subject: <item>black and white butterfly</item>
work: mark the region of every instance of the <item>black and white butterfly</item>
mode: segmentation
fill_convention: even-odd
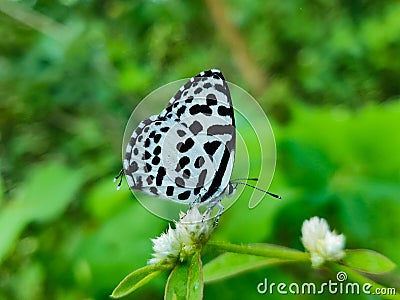
[[[170,100],[164,110],[158,115],[154,115],[142,121],[133,132],[127,145],[122,169],[117,179],[124,173],[130,188],[166,200],[190,204],[206,204],[210,207],[218,205],[223,209],[219,202],[225,196],[231,196],[236,190],[237,182],[232,183],[230,179],[234,165],[236,145],[236,135],[235,120],[230,91],[228,85],[220,71],[216,69],[212,69],[200,73],[186,82]]]

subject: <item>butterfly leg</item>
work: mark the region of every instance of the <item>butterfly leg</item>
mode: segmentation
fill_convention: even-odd
[[[124,169],[121,169],[117,176],[114,177],[114,182],[116,182],[119,178],[119,182],[116,189],[119,190],[121,186],[122,182],[123,175],[124,173]]]
[[[198,205],[201,201],[201,197],[199,196],[197,196],[195,200],[189,204],[189,210],[190,210],[194,207]]]
[[[213,221],[214,221],[214,225],[215,227],[218,226],[218,222],[220,217],[223,213],[225,209],[221,203],[220,199],[217,200],[212,202],[205,212],[203,216],[203,217],[202,221],[204,221],[205,217],[209,215],[211,215],[213,209],[217,206],[218,206],[218,211]]]
[[[214,226],[216,227],[218,226],[218,222],[220,217],[223,213],[225,209],[223,205],[222,205],[220,201],[219,200],[216,204],[217,207],[218,205],[218,210],[217,214],[214,219]]]
[[[201,199],[199,195],[194,201],[189,204],[188,212],[195,207],[199,205],[198,204],[202,201],[200,201]],[[185,217],[187,213],[185,213],[181,215],[180,219],[183,220],[181,219]]]

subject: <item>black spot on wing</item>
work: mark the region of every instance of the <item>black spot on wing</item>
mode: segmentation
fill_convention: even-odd
[[[143,155],[142,159],[145,160],[149,159],[151,156],[150,152],[148,152],[147,149]]]
[[[190,177],[191,173],[189,169],[185,169],[182,174],[182,176],[186,179],[188,179]]]
[[[151,142],[149,138],[147,138],[144,143],[144,147],[146,147],[146,148],[150,146]]]
[[[159,142],[162,136],[161,134],[155,134],[154,137],[154,142],[157,143]]]
[[[200,188],[204,186],[204,184],[206,177],[207,173],[207,169],[203,169],[200,174],[198,178],[198,181],[196,185],[197,188]]]
[[[132,155],[132,151],[128,151],[130,152],[126,152],[125,155],[124,159],[128,161],[128,163],[131,159]]]
[[[173,107],[172,105],[168,105],[166,108],[166,112],[169,113],[172,111]]]
[[[191,80],[187,81],[183,87],[185,88],[183,89],[188,89],[192,86],[192,82],[190,81]]]
[[[197,135],[199,132],[203,130],[203,126],[197,121],[195,121],[189,126],[189,130],[195,135]]]
[[[208,106],[217,105],[218,102],[216,96],[213,94],[211,93],[206,96],[206,101]]]
[[[155,155],[159,155],[161,152],[161,146],[159,146],[155,147],[155,149],[153,150],[153,154]]]
[[[182,130],[177,130],[177,134],[181,137],[182,137],[187,134],[186,133],[186,132]]]
[[[147,177],[146,180],[147,184],[150,185],[153,183],[154,176],[152,175],[151,175]]]
[[[129,166],[127,170],[127,174],[131,174],[137,171],[138,169],[138,165],[134,160]]]
[[[185,192],[178,194],[178,199],[181,200],[187,200],[190,196],[191,192],[189,191],[185,191]]]
[[[195,115],[201,113],[205,115],[210,115],[212,114],[212,110],[208,105],[204,105],[194,104],[189,110],[189,111],[191,115]]]
[[[157,172],[156,180],[156,184],[157,186],[161,186],[162,184],[163,179],[166,174],[166,171],[164,167],[160,166]]]
[[[160,162],[160,157],[159,156],[155,156],[152,160],[152,164],[154,165],[158,165]]]
[[[146,163],[144,167],[144,172],[147,173],[151,171],[152,169],[152,165],[151,165],[148,163]]]
[[[172,186],[168,186],[166,190],[166,195],[168,196],[172,196],[174,191],[174,187]]]
[[[167,132],[169,129],[169,127],[163,127],[159,130],[162,132]]]
[[[193,192],[195,194],[193,195],[198,195],[200,192],[202,187],[196,187]]]
[[[226,87],[220,84],[215,84],[214,87],[216,90],[226,95],[228,94],[228,92],[226,88],[224,88]]]
[[[175,180],[175,184],[179,187],[185,187],[185,183],[183,179],[181,177],[177,177]]]
[[[182,95],[182,91],[180,90],[178,90],[178,91],[175,95],[174,97],[175,101],[179,100],[180,99]],[[190,86],[190,82],[187,82],[185,85],[189,83],[189,84],[188,88]]]
[[[177,165],[175,170],[178,172],[183,169],[186,165],[190,163],[190,158],[187,156],[183,156],[179,161]]]
[[[219,141],[212,141],[214,142],[209,142],[205,143],[203,147],[207,154],[211,155],[211,156],[215,154],[216,150],[218,149],[221,144],[221,142]]]
[[[178,143],[176,147],[178,151],[182,153],[186,152],[192,148],[194,144],[194,142],[192,138],[187,138],[184,143],[182,142]]]
[[[233,135],[235,132],[235,128],[231,125],[211,125],[207,130],[207,134],[210,135],[219,135],[228,134]]]
[[[189,96],[185,101],[185,103],[191,103],[193,101],[194,97],[193,96]]]
[[[183,113],[184,115],[185,109],[186,111],[186,106],[181,106],[177,111],[177,116],[180,117]]]
[[[208,82],[206,82],[205,84],[204,82],[203,88],[209,89],[208,88],[212,87],[212,84]]]
[[[198,156],[196,159],[194,164],[195,168],[199,168],[204,164],[205,160],[203,156]]]
[[[221,106],[223,105],[219,106],[217,111],[220,116],[231,116],[229,117],[233,118],[233,109],[231,107]]]
[[[151,187],[150,190],[150,192],[156,195],[158,195],[158,191],[156,187]]]

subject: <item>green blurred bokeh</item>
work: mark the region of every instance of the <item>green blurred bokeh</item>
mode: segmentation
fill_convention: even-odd
[[[136,201],[126,185],[117,193],[112,179],[121,167],[121,146],[124,127],[135,105],[155,88],[174,80],[192,76],[203,70],[214,67],[220,68],[227,79],[251,92],[268,115],[273,127],[277,145],[277,166],[271,190],[285,198],[279,201],[268,197],[252,211],[247,208],[249,191],[224,214],[213,238],[237,243],[268,242],[301,249],[300,230],[303,220],[316,215],[327,219],[333,228],[346,235],[347,248],[369,248],[380,252],[400,265],[400,92],[400,4],[395,1],[249,1],[227,0],[187,1],[177,0],[99,1],[60,0],[56,1],[8,1],[0,0],[0,299],[107,299],[113,288],[128,272],[145,265],[151,254],[151,240],[167,228],[168,224],[147,211]],[[238,277],[205,286],[205,299],[237,299],[245,295],[247,300],[267,297],[257,294],[256,285],[266,278],[275,282],[325,281],[335,275],[309,269],[309,265],[287,265],[244,274]],[[162,299],[165,278],[159,278],[126,299]],[[379,279],[389,286],[400,287],[393,275]],[[302,298],[319,298],[304,294]]]

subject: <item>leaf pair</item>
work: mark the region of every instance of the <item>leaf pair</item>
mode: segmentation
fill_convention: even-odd
[[[166,285],[164,299],[168,300],[171,299],[185,299],[189,300],[202,299],[203,297],[203,291],[204,285],[203,278],[202,263],[200,253],[196,252],[193,256],[190,262],[185,263],[176,265],[170,274]]]
[[[191,300],[202,299],[203,295],[203,290],[204,284],[203,280],[201,256],[199,252],[196,252],[189,261],[176,265],[172,270],[168,278],[165,290],[164,299],[168,300],[172,299],[176,300],[183,299]],[[148,265],[133,272],[124,278],[114,290],[110,297],[115,298],[120,298],[133,292],[147,283],[159,275],[172,269],[171,267],[160,265]]]

